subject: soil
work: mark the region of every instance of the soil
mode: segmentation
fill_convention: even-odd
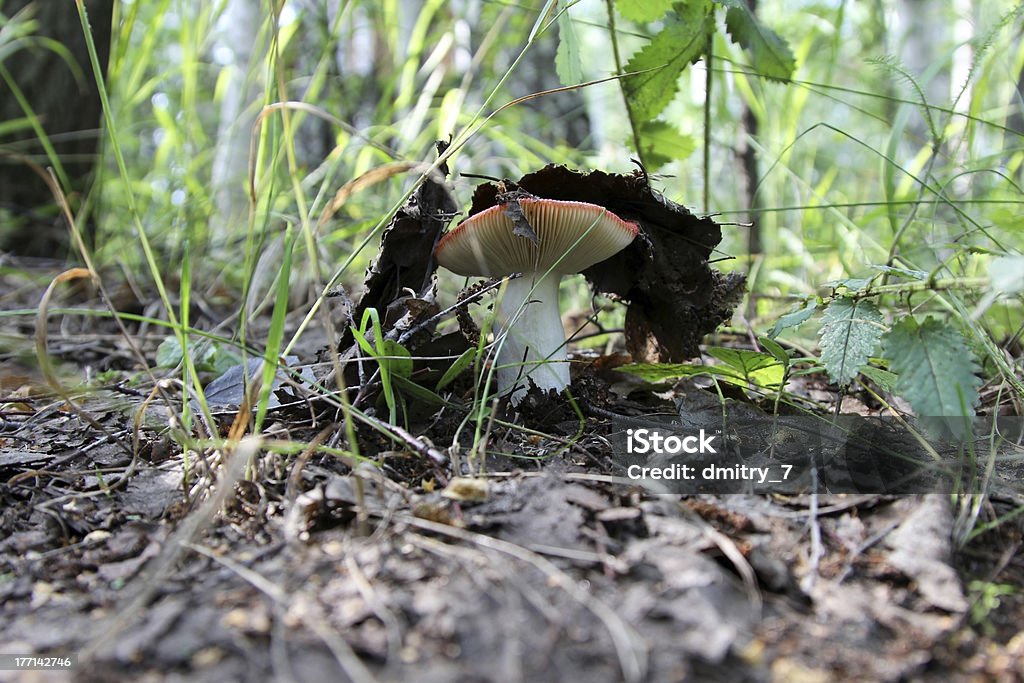
[[[0,372],[0,653],[78,655],[71,671],[0,673],[1,680],[146,681],[350,680],[355,681],[962,681],[1024,679],[1024,560],[1020,554],[1024,500],[1010,489],[975,498],[937,495],[820,494],[657,494],[609,476],[609,415],[646,414],[675,405],[651,393],[618,395],[599,374],[575,386],[587,398],[583,417],[540,396],[520,419],[540,428],[532,433],[492,424],[482,452],[467,452],[474,435],[456,409],[425,411],[387,440],[371,424],[358,426],[358,450],[375,465],[345,456],[346,430],[337,407],[282,392],[264,424],[264,439],[332,446],[289,453],[248,438],[220,449],[183,451],[167,434],[183,399],[172,373],[144,374],[116,329],[99,317],[50,315],[48,347],[64,397],[32,361],[33,315],[3,316],[4,363]],[[52,272],[5,274],[6,310],[33,310]],[[162,338],[158,332],[135,325],[131,338],[151,364]],[[247,422],[245,407],[214,406],[222,429]],[[96,301],[85,291],[66,304],[83,307]],[[848,396],[843,410],[866,407],[856,396]],[[831,396],[826,386],[803,388]]]

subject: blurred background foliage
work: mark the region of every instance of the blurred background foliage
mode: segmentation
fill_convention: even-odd
[[[451,178],[457,200],[465,207],[476,182],[462,173],[514,178],[549,163],[630,173],[639,154],[622,82],[611,78],[677,18],[695,10],[710,14],[706,42],[676,80],[678,90],[643,138],[654,185],[670,198],[727,223],[717,267],[750,272],[751,297],[742,314],[761,329],[799,298],[828,292],[828,282],[874,274],[872,264],[889,264],[947,278],[986,276],[992,258],[1018,252],[1024,230],[1021,193],[1024,122],[1020,87],[1024,52],[1019,8],[1010,0],[876,0],[864,3],[762,0],[744,5],[791,50],[795,65],[790,81],[776,79],[758,51],[743,49],[725,15],[739,2],[606,0],[497,2],[486,0],[123,0],[115,4],[107,79],[109,143],[104,144],[89,217],[96,261],[135,277],[160,277],[174,289],[179,264],[188,256],[195,299],[267,301],[289,228],[296,236],[293,297],[307,300],[335,280],[356,286],[376,247],[375,239],[419,175],[410,162],[434,162],[434,141],[456,139]],[[965,312],[984,301],[983,324],[996,343],[1019,338],[1023,316],[1019,299],[979,290],[962,295]],[[6,10],[0,51],[49,48],[14,44],[32,16]],[[376,168],[375,182],[355,188],[342,204],[334,200],[337,189]],[[144,230],[159,259],[146,272],[138,231]]]

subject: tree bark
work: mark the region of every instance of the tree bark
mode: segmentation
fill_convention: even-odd
[[[38,45],[17,50],[2,62],[37,117],[61,162],[70,185],[64,189],[75,208],[88,191],[99,147],[102,112],[99,96],[75,2],[44,0],[0,0],[0,10],[8,19],[32,4],[34,17],[38,22],[37,36],[56,40],[64,45],[80,71],[76,74],[61,55],[51,49]],[[54,199],[47,185],[21,162],[9,156],[0,156],[0,249],[22,255],[51,256],[66,249],[69,243],[68,232],[56,209]],[[105,70],[109,53],[114,0],[85,0],[101,65]],[[32,128],[21,128],[0,138],[0,149],[27,156],[44,168],[52,165],[40,140]],[[0,78],[0,122],[9,122],[26,116],[13,90]]]

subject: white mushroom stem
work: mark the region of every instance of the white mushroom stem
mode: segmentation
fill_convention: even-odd
[[[499,341],[497,379],[499,391],[503,393],[514,390],[509,398],[514,406],[518,404],[526,394],[530,378],[540,389],[562,391],[569,385],[570,379],[565,335],[560,316],[558,291],[561,274],[553,272],[546,275],[527,273],[508,282],[499,306],[498,326],[505,338]]]

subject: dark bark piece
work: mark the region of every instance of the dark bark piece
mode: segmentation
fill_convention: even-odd
[[[380,254],[370,269],[364,282],[365,292],[355,310],[354,320],[357,325],[368,308],[386,311],[392,302],[408,295],[407,288],[421,297],[426,294],[437,266],[433,256],[433,250],[443,230],[459,209],[444,182],[427,177],[405,205],[399,210],[382,236]],[[385,321],[385,332],[395,321]]]
[[[16,51],[4,60],[4,65],[35,112],[61,160],[72,186],[68,188],[74,209],[76,198],[88,191],[99,145],[102,116],[101,104],[75,2],[44,2],[25,0],[7,0],[0,3],[4,15],[11,17],[30,4],[34,5],[34,16],[39,25],[35,35],[56,40],[66,47],[80,70],[80,79],[57,52],[43,46],[27,47]],[[0,249],[27,255],[50,256],[68,244],[67,228],[57,217],[54,199],[47,185],[22,163],[14,159],[0,157],[0,208],[12,212],[16,218],[0,232]],[[102,69],[106,67],[110,47],[113,0],[84,0]],[[42,146],[31,129],[20,129],[0,138],[0,147],[31,157],[44,167],[49,165]],[[0,79],[0,123],[23,118],[25,114],[5,82]]]
[[[437,309],[434,303],[434,276],[437,266],[432,253],[444,229],[458,212],[458,207],[440,173],[427,177],[404,206],[400,208],[382,235],[380,253],[368,271],[364,283],[365,292],[354,309],[351,325],[358,327],[366,310],[376,309],[381,318],[382,331],[386,337],[393,339],[429,320]],[[428,341],[435,325],[425,325],[422,330],[404,342],[406,349],[415,352],[418,346]],[[351,330],[345,329],[337,346],[343,354],[355,344]],[[349,386],[359,386],[359,377],[353,363],[346,369],[346,380]]]
[[[525,175],[516,183],[522,190],[543,198],[586,202],[603,206],[623,219],[635,221],[641,226],[641,233],[631,245],[618,254],[583,271],[595,290],[629,301],[626,328],[627,346],[636,360],[682,361],[698,355],[700,339],[730,317],[744,290],[745,278],[738,274],[724,275],[708,266],[708,258],[721,240],[721,228],[710,218],[697,216],[651,189],[646,173],[612,174],[601,171],[581,173],[562,166],[550,165],[538,171]],[[477,187],[469,214],[473,215],[500,203],[500,187],[488,183]]]

